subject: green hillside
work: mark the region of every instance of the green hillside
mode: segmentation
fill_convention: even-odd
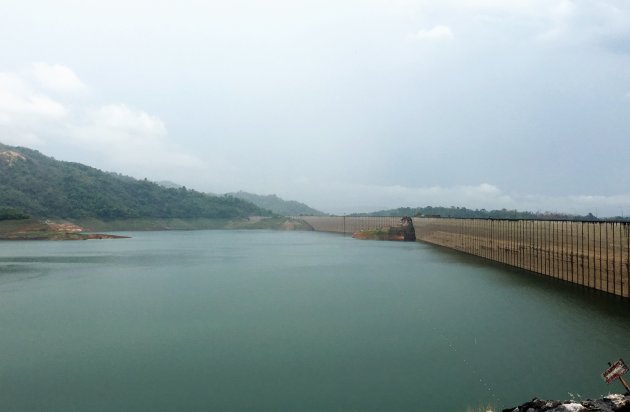
[[[135,218],[241,218],[253,215],[270,216],[272,213],[244,200],[229,196],[212,196],[184,188],[165,188],[151,181],[137,179],[113,173],[107,173],[97,169],[77,163],[60,161],[43,155],[37,151],[21,147],[13,147],[0,144],[0,209],[27,214],[34,217],[61,218],[74,219],[92,217],[105,220]]]
[[[291,200],[284,200],[274,194],[270,195],[259,195],[240,191],[238,192],[228,194],[234,197],[248,201],[264,209],[268,209],[274,213],[283,216],[323,216],[325,213],[312,208],[303,203]]]

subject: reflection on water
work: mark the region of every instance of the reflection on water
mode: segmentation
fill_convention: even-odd
[[[627,302],[592,291],[425,244],[358,241],[337,235],[256,231],[134,232],[133,239],[80,242],[3,242],[0,255],[0,409],[183,410],[458,410],[490,403],[499,407],[518,404],[533,397],[568,398],[568,392],[594,397],[611,390],[599,377],[607,362],[628,354],[630,333]]]

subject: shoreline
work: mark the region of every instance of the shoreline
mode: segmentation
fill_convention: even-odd
[[[93,218],[73,219],[29,219],[0,221],[0,240],[12,241],[27,240],[72,240],[117,239],[129,238],[129,236],[108,234],[100,232],[157,231],[186,230],[250,230],[263,229],[293,231],[314,231],[313,227],[302,220],[285,217],[263,217],[253,216],[245,219],[173,218],[141,218],[106,221]]]

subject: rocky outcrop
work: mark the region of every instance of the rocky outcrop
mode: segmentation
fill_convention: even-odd
[[[378,240],[401,241],[415,241],[416,239],[412,218],[404,216],[401,220],[401,225],[397,226],[374,229],[363,230],[353,233],[352,237],[358,239]]]
[[[5,221],[0,223],[0,240],[78,240],[101,239],[112,239],[129,238],[125,236],[96,233],[82,233],[83,228],[68,222],[53,222],[49,220],[41,221],[30,219],[15,221]]]
[[[11,167],[18,161],[22,160],[26,160],[26,158],[21,154],[17,152],[9,150],[5,150],[7,151],[0,151],[0,162],[2,162]]]
[[[18,233],[7,235],[0,235],[0,240],[83,240],[106,239],[118,239],[131,238],[128,236],[105,234],[96,233],[92,234],[76,233],[60,232],[34,232],[30,233]]]
[[[364,230],[359,231],[352,234],[352,237],[356,239],[369,240],[377,240],[400,241],[404,241],[404,235],[399,227],[390,227],[388,228],[384,228]]]
[[[601,399],[596,400],[574,401],[563,401],[543,400],[535,398],[531,401],[516,407],[503,409],[503,412],[586,412],[590,411],[607,412],[630,412],[630,396],[617,395],[609,395]]]
[[[91,234],[85,234],[81,233],[74,236],[70,235],[67,239],[58,239],[61,240],[91,240],[98,239],[96,240],[105,239],[121,239],[130,238],[129,236],[125,236],[106,234],[97,233]]]
[[[404,239],[404,241],[416,241],[416,236],[412,218],[408,216],[405,216],[401,218],[401,223]]]

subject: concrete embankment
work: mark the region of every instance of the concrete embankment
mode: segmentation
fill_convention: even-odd
[[[416,232],[417,240],[445,247],[587,287],[627,298],[630,297],[630,224],[626,222],[584,222],[562,221],[470,219],[430,218],[414,218],[413,222]],[[397,225],[400,221],[399,217],[340,217],[299,217],[318,231],[350,234],[357,231]]]

